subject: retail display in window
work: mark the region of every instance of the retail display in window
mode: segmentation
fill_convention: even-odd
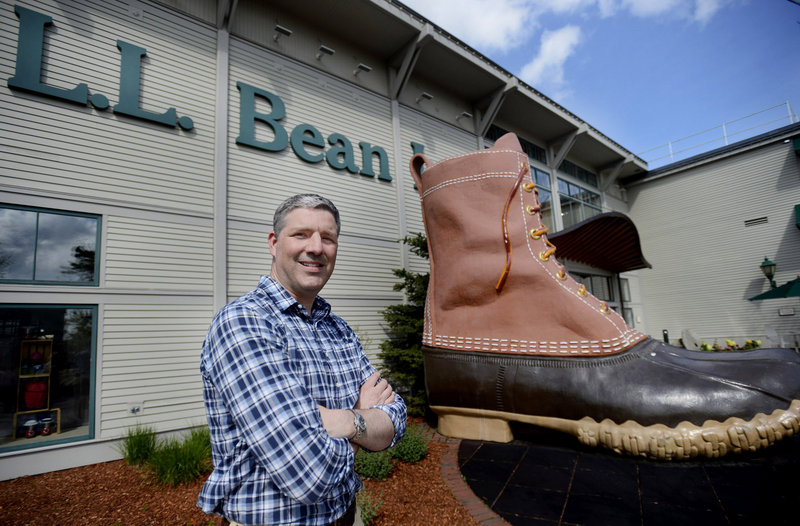
[[[53,335],[46,335],[36,338],[23,339],[20,348],[20,359],[18,373],[18,385],[17,408],[13,422],[13,438],[23,437],[32,438],[38,435],[47,436],[60,433],[60,421],[61,413],[59,408],[50,408],[50,401],[53,341]]]

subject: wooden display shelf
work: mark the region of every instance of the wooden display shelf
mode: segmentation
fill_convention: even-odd
[[[48,409],[25,411],[21,411],[14,413],[13,422],[13,432],[12,439],[23,438],[32,438],[40,436],[56,435],[60,433],[61,417],[61,413],[60,408],[48,408]],[[33,428],[33,435],[29,437],[26,434],[27,429],[25,429],[26,423],[32,420],[38,421]],[[45,429],[43,419],[49,418],[53,419],[49,434]]]

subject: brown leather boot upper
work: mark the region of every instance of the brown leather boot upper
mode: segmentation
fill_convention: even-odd
[[[411,171],[420,193],[430,256],[431,276],[426,305],[424,345],[448,349],[542,355],[607,355],[622,352],[647,336],[627,326],[618,314],[590,294],[569,276],[553,254],[555,249],[544,234],[537,193],[531,178],[528,159],[514,134],[506,134],[491,148],[444,160],[432,165],[420,153],[411,159]]]

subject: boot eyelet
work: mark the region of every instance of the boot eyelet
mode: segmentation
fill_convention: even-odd
[[[540,207],[531,205],[526,206],[526,212],[530,215],[534,215],[540,211],[541,209]]]
[[[532,239],[537,240],[541,238],[541,235],[539,234],[537,229],[531,229],[529,234]]]
[[[605,301],[603,301],[599,309],[599,311],[603,314],[608,315],[610,311],[609,307],[608,306]]]
[[[528,193],[532,192],[535,187],[535,184],[533,183],[528,183],[524,185],[523,186],[524,191],[528,192]]]
[[[547,253],[547,251],[541,251],[538,256],[541,261],[546,262],[548,261],[550,256]]]
[[[562,266],[560,270],[557,274],[558,279],[565,281],[567,278],[568,277],[564,267]]]
[[[585,297],[587,293],[585,285],[581,285],[577,292],[579,296]]]

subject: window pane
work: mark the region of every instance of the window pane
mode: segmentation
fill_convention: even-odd
[[[629,308],[623,308],[623,317],[625,321],[631,328],[635,328],[634,321],[633,310]]]
[[[534,181],[539,188],[544,188],[549,189],[551,185],[550,186],[550,181],[549,174],[540,170],[534,168]]]
[[[39,233],[36,250],[36,279],[46,281],[94,281],[94,265],[95,243],[97,236],[97,220],[90,217],[79,217],[60,214],[49,214],[43,212],[39,213]]]
[[[592,207],[586,206],[585,205],[582,207],[583,215],[584,219],[587,219],[596,215],[598,215],[602,212],[600,210]]]
[[[563,227],[566,228],[574,224],[579,222],[583,219],[581,209],[580,203],[568,198],[561,196],[560,200],[561,206],[561,212],[563,224]]]
[[[620,281],[622,299],[626,302],[631,302],[630,287],[629,280],[625,278],[621,278]]]
[[[0,208],[0,278],[4,279],[25,280],[33,280],[33,260],[36,235],[36,212],[30,211],[5,208]]]
[[[541,208],[542,221],[547,227],[554,228],[555,226],[552,220],[552,202],[551,204],[552,197],[550,191],[539,189],[538,197]]]
[[[90,306],[72,307],[56,307],[0,306],[0,452],[7,449],[45,445],[55,440],[91,438],[91,405],[93,349],[96,309]]]
[[[592,289],[593,295],[599,299],[607,301],[614,301],[614,296],[611,287],[610,278],[606,276],[592,276]]]

